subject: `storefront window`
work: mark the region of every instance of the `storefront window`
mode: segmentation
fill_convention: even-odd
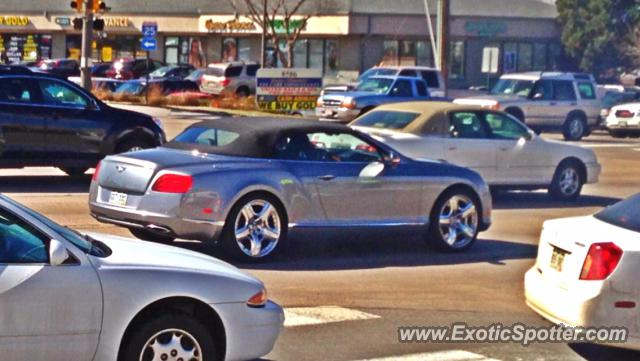
[[[323,69],[323,51],[324,47],[323,40],[315,39],[310,39],[308,42],[309,50],[308,67],[314,69]]]
[[[246,38],[238,38],[236,42],[237,43],[238,51],[238,60],[248,62],[252,61],[251,56],[250,39]]]
[[[386,40],[383,44],[384,50],[384,54],[379,65],[397,65],[398,61],[398,49],[399,45],[397,40]]]
[[[145,58],[147,54],[140,49],[140,37],[127,35],[121,36],[117,36],[100,38],[96,39],[92,45],[92,57],[94,61],[103,62],[113,61],[120,58]],[[81,35],[67,35],[66,40],[66,57],[79,60],[81,53]]]
[[[325,73],[330,74],[335,74],[338,70],[339,65],[338,62],[338,45],[336,40],[325,40]]]
[[[528,43],[520,43],[518,50],[519,51],[518,58],[518,71],[528,71],[532,70],[532,62],[533,48],[532,44]]]
[[[222,61],[225,62],[232,62],[238,60],[237,43],[236,38],[223,38]]]
[[[452,41],[449,45],[449,78],[454,79],[463,79],[465,75],[465,45],[464,41]]]
[[[49,59],[51,55],[51,45],[52,35],[30,34],[4,34],[0,36],[0,63],[15,64],[23,62],[34,62],[45,59]]]
[[[516,72],[517,70],[518,55],[517,50],[517,43],[505,43],[503,47],[503,62],[502,67],[503,69],[503,73],[509,73]]]
[[[165,40],[165,62],[171,65],[179,63],[179,49],[180,39],[177,37],[166,37]]]
[[[416,44],[416,65],[421,66],[425,66],[434,67],[434,61],[433,54],[430,42],[424,41],[417,41]]]
[[[546,44],[542,43],[535,43],[533,50],[533,70],[542,71],[547,69],[547,49]]]
[[[557,70],[560,68],[560,64],[562,57],[562,49],[560,45],[556,43],[551,43],[550,45],[549,43],[548,60],[548,70]]]

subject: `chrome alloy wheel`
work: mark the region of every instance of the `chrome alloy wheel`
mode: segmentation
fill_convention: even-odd
[[[168,329],[159,332],[152,336],[145,344],[140,354],[139,361],[201,361],[203,360],[201,347],[197,340],[190,334],[185,331],[177,329]]]
[[[236,218],[234,230],[236,243],[243,253],[252,258],[260,258],[268,255],[274,250],[277,245],[281,235],[281,220],[276,207],[267,201],[259,199],[256,199],[249,202],[241,209]]]
[[[580,177],[578,173],[575,169],[571,167],[566,167],[568,168],[563,169],[560,175],[559,182],[559,188],[563,195],[567,196],[571,196],[579,189],[580,185]]]
[[[475,205],[471,199],[464,195],[458,194],[451,197],[448,201],[444,203],[439,213],[439,226],[440,234],[447,244],[453,248],[462,248],[472,242],[477,232],[478,226],[478,213]]]

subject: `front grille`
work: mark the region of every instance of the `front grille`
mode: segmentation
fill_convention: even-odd
[[[341,105],[341,101],[339,100],[331,99],[327,99],[322,101],[325,106],[332,107],[337,107]]]

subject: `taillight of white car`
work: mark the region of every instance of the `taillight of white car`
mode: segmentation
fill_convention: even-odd
[[[591,245],[588,252],[583,265],[580,276],[580,280],[604,280],[612,274],[618,265],[623,254],[623,250],[613,243],[608,242],[606,243],[595,243]]]

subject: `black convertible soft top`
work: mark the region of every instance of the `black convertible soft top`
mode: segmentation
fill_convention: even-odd
[[[208,120],[192,124],[185,131],[194,128],[206,128],[222,130],[239,134],[238,138],[223,146],[211,146],[203,144],[181,142],[174,139],[163,146],[170,148],[189,150],[197,150],[201,152],[234,156],[258,158],[271,158],[275,149],[276,142],[283,137],[292,134],[325,132],[326,133],[348,133],[353,134],[357,132],[345,125],[336,123],[299,119],[268,117],[223,117],[223,118]]]

